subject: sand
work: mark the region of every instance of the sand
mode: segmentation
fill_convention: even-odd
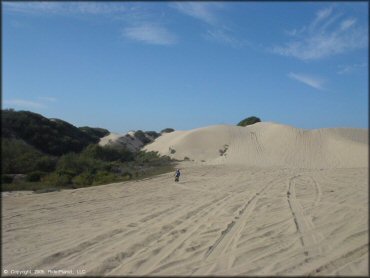
[[[127,148],[129,150],[134,152],[140,149],[144,145],[139,139],[134,136],[134,132],[129,132],[126,134],[110,133],[107,135],[101,138],[99,142],[99,145],[104,146],[123,146]]]
[[[174,156],[187,156],[195,161],[180,162],[182,173],[179,184],[174,182],[173,173],[164,174],[150,179],[42,194],[14,193],[2,195],[2,271],[42,270],[47,274],[48,270],[63,271],[70,275],[86,274],[91,275],[244,275],[368,275],[368,196],[367,131],[354,129],[332,129],[305,131],[270,123],[243,129],[238,127],[218,126],[189,131],[179,131],[163,135],[146,148],[166,152],[170,146],[176,149]],[[193,149],[202,146],[204,140],[209,146],[200,154]],[[219,148],[228,145],[226,152],[220,157]],[[269,143],[267,139],[278,136],[276,140]],[[246,145],[252,143],[256,151]],[[284,158],[277,157],[280,152]]]
[[[163,155],[168,155],[176,159],[182,160],[186,157],[192,160],[209,164],[237,164],[246,166],[304,168],[331,168],[368,167],[368,131],[364,129],[344,128],[331,128],[311,130],[298,129],[293,127],[275,123],[263,122],[245,127],[223,125],[213,126],[186,131],[177,131],[163,135],[144,148],[149,151],[157,151]],[[220,157],[220,151],[226,150],[225,154]]]

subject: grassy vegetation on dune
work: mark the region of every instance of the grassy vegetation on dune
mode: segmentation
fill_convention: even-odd
[[[246,126],[251,125],[255,123],[261,122],[260,118],[253,116],[246,118],[238,123],[237,126]]]
[[[60,119],[49,119],[35,113],[27,111],[15,111],[11,109],[2,110],[2,163],[1,167],[2,175],[2,191],[26,190],[41,191],[45,192],[52,189],[71,188],[76,188],[144,178],[174,170],[174,161],[167,157],[163,157],[153,152],[131,152],[124,146],[101,146],[97,144],[101,138],[109,133],[107,129],[86,127],[78,128]],[[134,134],[144,145],[151,142],[161,134],[154,131],[146,132],[139,130]]]
[[[2,138],[1,147],[2,153],[1,157],[2,157],[1,169],[3,173],[15,174],[19,173],[26,174],[36,171],[49,172],[54,170],[57,162],[57,157],[45,154],[41,152],[32,146],[19,139]]]
[[[14,176],[21,176],[19,175],[3,174],[1,191],[30,190],[35,191],[46,190],[52,188],[58,189],[77,188],[131,180],[136,180],[172,171],[174,171],[174,161],[166,156],[160,156],[155,152],[143,152],[133,153],[123,148],[103,147],[96,144],[90,145],[80,153],[70,153],[60,156],[57,160],[55,167],[52,171],[47,172],[34,168],[16,181]],[[33,160],[24,161],[27,170]]]
[[[80,129],[65,121],[58,119],[49,119],[39,114],[28,111],[16,111],[9,109],[5,110],[2,110],[2,138],[20,139],[44,153],[56,156],[62,155],[71,152],[79,152],[88,145],[98,143],[100,138],[110,133],[109,131],[104,129],[84,127]]]

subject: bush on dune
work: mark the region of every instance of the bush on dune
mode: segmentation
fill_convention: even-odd
[[[72,183],[73,174],[68,172],[64,172],[56,171],[58,172],[54,172],[44,178],[43,181],[46,184],[48,184],[53,187],[65,187],[71,185]]]
[[[101,137],[106,135],[110,132],[104,129],[85,127],[77,128],[67,122],[57,119],[48,119],[38,114],[27,111],[16,112],[11,110],[2,110],[2,190],[43,190],[47,191],[51,188],[74,188],[128,180],[135,178],[141,178],[166,172],[172,171],[172,160],[168,157],[160,157],[156,152],[132,152],[122,146],[101,146],[97,144]],[[145,145],[161,135],[154,131],[144,132],[140,130],[135,132],[135,137],[140,139]],[[24,178],[19,179],[20,175]]]
[[[73,184],[80,186],[87,186],[92,184],[94,180],[94,175],[92,173],[88,172],[84,172],[76,176],[72,179]]]
[[[61,155],[70,152],[78,152],[80,151],[89,144],[98,142],[100,136],[107,132],[103,130],[89,129],[84,128],[82,130],[65,121],[58,119],[48,119],[39,114],[27,111],[2,110],[2,137],[9,138],[17,138],[23,140],[40,151],[47,154],[54,155]]]
[[[150,163],[152,164],[158,162],[168,162],[171,160],[170,157],[166,156],[161,156],[157,153],[159,152],[150,151],[150,152],[141,151],[136,154],[135,161],[139,163]]]
[[[160,157],[157,152],[147,152],[141,151],[137,153],[133,153],[122,147],[104,147],[97,144],[87,146],[82,152],[78,153],[72,152],[52,159],[48,156],[42,154],[28,145],[20,142],[21,146],[26,146],[25,149],[19,148],[15,152],[14,160],[17,164],[11,164],[11,159],[7,158],[8,164],[2,164],[8,170],[8,174],[12,174],[12,169],[16,166],[22,174],[26,169],[26,177],[24,181],[20,183],[14,184],[11,175],[3,175],[3,183],[2,190],[37,190],[41,189],[46,191],[50,188],[76,188],[94,185],[98,185],[121,181],[126,181],[134,178],[141,178],[165,172],[172,171],[171,160],[169,157]],[[11,156],[12,153],[5,151],[5,155]]]
[[[134,157],[133,153],[126,149],[122,147],[102,146],[96,144],[94,145],[90,145],[86,148],[83,150],[82,155],[84,157],[98,160],[107,161],[119,161],[123,162],[127,161],[131,161],[135,158]]]
[[[239,126],[245,126],[254,124],[258,122],[262,122],[261,121],[258,117],[252,116],[250,117],[249,117],[241,121],[236,125]]]
[[[57,172],[64,172],[69,173],[75,176],[85,171],[94,172],[95,172],[103,166],[103,162],[98,160],[96,160],[86,157],[85,156],[73,153],[68,153],[70,154],[63,155],[59,160],[57,164]]]
[[[27,175],[27,181],[32,182],[37,182],[41,181],[42,178],[48,174],[45,172],[39,171],[35,171],[30,173]]]
[[[99,128],[94,128],[86,126],[82,127],[79,127],[80,130],[86,133],[92,138],[94,138],[96,141],[97,142],[103,137],[109,134],[110,133],[107,129]]]
[[[94,177],[94,179],[93,184],[96,185],[111,183],[119,180],[119,178],[115,175],[114,174],[107,171],[98,171]]]
[[[141,141],[144,145],[150,143],[151,141],[145,134],[142,130],[139,130],[135,132],[134,135],[137,138]]]
[[[176,131],[172,128],[166,128],[162,130],[161,133],[170,133]]]
[[[160,135],[160,134],[154,131],[148,131],[144,133],[146,133],[146,134],[154,138],[155,139],[159,137]]]
[[[37,150],[33,147],[27,144],[21,140],[15,139],[2,138],[2,173],[7,174],[12,174],[21,173],[25,174],[29,173],[33,171],[41,171],[50,172],[55,169],[57,158],[46,155]]]

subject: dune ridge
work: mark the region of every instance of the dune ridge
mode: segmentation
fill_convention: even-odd
[[[247,127],[225,126],[214,126],[187,131],[178,131],[162,135],[153,143],[146,146],[146,150],[155,150],[181,160],[186,156],[195,161],[182,161],[177,164],[182,173],[179,182],[174,182],[174,173],[167,173],[150,178],[43,194],[21,193],[3,194],[2,231],[3,271],[28,269],[43,270],[69,270],[79,277],[79,271],[90,276],[136,275],[161,276],[301,276],[369,276],[368,189],[368,136],[366,130],[344,128],[305,130],[273,123],[259,123]]]
[[[209,164],[238,164],[250,166],[269,167],[318,168],[341,168],[368,167],[368,133],[367,129],[347,128],[329,128],[306,130],[270,122],[262,122],[245,127],[222,125],[218,125],[185,131],[176,131],[162,136],[143,148],[148,151],[157,151],[163,155],[168,155],[176,159],[182,160],[186,157],[192,160]]]
[[[140,150],[145,144],[142,140],[135,135],[135,131],[131,131],[125,134],[111,133],[110,133],[100,139],[99,144],[101,146],[125,147],[129,150],[133,152],[136,152]],[[154,140],[154,137],[144,133],[144,137],[151,142],[152,141]]]

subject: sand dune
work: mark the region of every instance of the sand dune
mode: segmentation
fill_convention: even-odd
[[[116,146],[120,147],[124,146],[125,147],[129,150],[135,152],[139,150],[144,146],[144,142],[142,142],[139,138],[135,136],[135,131],[131,131],[125,134],[111,133],[104,137],[100,139],[99,144],[99,145],[104,146]],[[154,140],[154,137],[151,136],[147,134],[143,134],[150,142]]]
[[[168,154],[170,148],[177,150],[172,156],[182,159],[187,156],[196,161],[181,161],[182,176],[179,183],[175,183],[171,173],[144,180],[42,194],[22,193],[2,194],[2,273],[18,270],[42,270],[50,276],[49,270],[68,271],[69,276],[81,274],[104,276],[117,275],[227,275],[279,275],[364,275],[368,275],[368,195],[367,132],[359,129],[324,129],[308,131],[271,123],[262,123],[245,128],[226,126],[215,126],[188,131],[179,131],[163,135],[146,148]],[[225,144],[229,146],[221,157],[218,149],[225,149]]]
[[[298,129],[293,127],[272,123],[258,123],[247,127],[229,126],[224,125],[207,127],[188,131],[176,131],[159,137],[151,144],[144,148],[149,151],[157,151],[163,155],[169,155],[174,158],[182,160],[186,157],[199,162],[203,161],[212,164],[239,164],[252,166],[273,167],[271,166],[305,168],[336,168],[367,167],[368,163],[367,151],[368,147],[368,130],[360,129],[341,128],[308,130]]]

